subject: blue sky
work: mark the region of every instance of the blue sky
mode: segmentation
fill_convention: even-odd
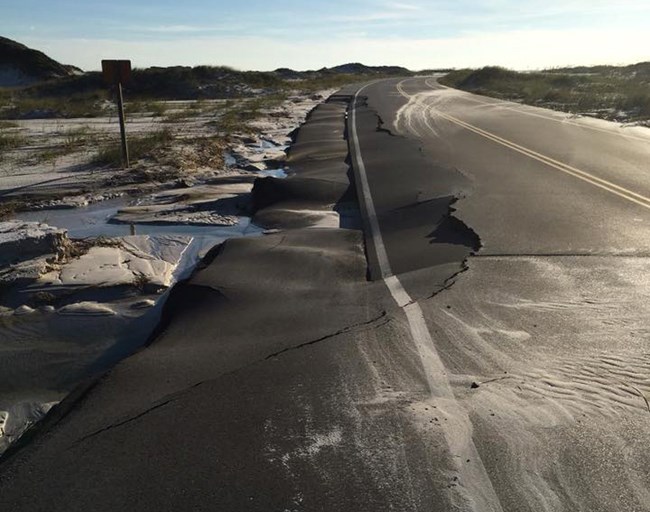
[[[522,69],[530,69],[571,64],[626,63],[650,59],[647,31],[650,26],[650,0],[620,0],[616,2],[596,0],[321,0],[228,1],[188,0],[147,2],[143,0],[0,0],[0,34],[43,50],[58,60],[88,69],[97,69],[102,58],[131,58],[137,66],[166,65],[227,64],[238,68],[263,70],[285,67],[305,69],[356,61],[372,64],[395,64],[417,69],[436,67],[458,67],[497,64]]]

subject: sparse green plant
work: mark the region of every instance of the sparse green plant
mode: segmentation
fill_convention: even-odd
[[[179,106],[172,111],[168,111],[163,120],[164,122],[173,123],[179,123],[187,121],[192,118],[195,118],[204,114],[210,109],[210,103],[205,99],[200,99],[195,101],[194,101],[185,106]]]
[[[151,101],[147,101],[135,100],[137,101],[126,102],[124,109],[126,114],[149,114],[153,117],[161,117],[165,114],[167,107],[164,102]]]
[[[188,109],[189,109],[196,112],[203,112],[208,106],[208,102],[207,100],[202,98],[195,101],[189,104]]]
[[[151,113],[153,117],[163,117],[167,110],[167,105],[163,102],[152,102],[148,104],[147,112]]]
[[[85,125],[80,127],[74,128],[66,131],[64,137],[63,144],[63,148],[66,154],[87,146],[92,143],[96,142],[96,133],[93,132],[89,126]]]
[[[12,133],[0,132],[0,154],[7,151],[20,147],[26,144],[26,139],[22,134]]]
[[[191,151],[182,156],[182,162],[168,162],[173,165],[187,169],[192,168],[208,167],[213,168],[218,168],[223,166],[223,154],[225,143],[222,137],[218,136],[208,136],[194,139],[190,141]]]
[[[124,104],[124,110],[125,114],[129,114],[140,113],[144,112],[144,105],[146,104],[141,101],[129,101]]]
[[[97,133],[92,131],[90,127],[86,126],[82,126],[64,131],[62,139],[59,143],[48,148],[42,149],[27,156],[25,162],[40,163],[51,163],[55,165],[58,158],[67,155],[90,148],[97,142]]]
[[[122,164],[122,154],[119,142],[115,141],[116,142],[108,142],[98,150],[91,160],[91,163],[98,165],[103,165],[116,167]]]
[[[270,109],[279,105],[286,100],[287,94],[284,92],[277,92],[277,93],[260,96],[255,98],[232,101],[225,103],[214,124],[219,131],[225,134],[229,134],[235,132],[249,132],[252,130],[248,123],[257,119],[261,116],[264,109]]]
[[[31,156],[29,160],[35,163],[52,163],[53,167],[56,163],[56,160],[62,155],[62,151],[61,147],[54,147],[41,150]]]
[[[155,153],[163,149],[175,139],[173,133],[169,128],[165,128],[146,134],[129,137],[129,155],[132,162],[145,158],[151,158],[155,157]],[[92,163],[99,165],[119,166],[122,160],[121,147],[118,140],[106,142],[92,159]]]
[[[185,108],[181,110],[175,110],[171,112],[167,112],[163,119],[163,122],[170,123],[180,123],[184,122],[188,120],[188,112]]]
[[[37,94],[37,90],[26,89],[15,93],[4,101],[6,108],[0,109],[0,119],[10,119],[48,117],[75,118],[94,117],[105,115],[105,111],[102,106],[102,101],[107,99],[107,92],[102,90],[93,90],[81,92],[76,92],[63,96],[53,96]]]

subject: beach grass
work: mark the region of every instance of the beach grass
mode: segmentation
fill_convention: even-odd
[[[128,144],[130,161],[135,162],[142,159],[154,157],[154,153],[164,148],[174,140],[174,135],[169,128],[164,128],[145,134],[129,137]],[[105,142],[91,160],[93,164],[104,166],[119,167],[122,162],[122,155],[120,143],[118,139]]]
[[[478,94],[579,114],[587,114],[612,120],[623,121],[650,121],[650,62],[633,66],[618,67],[569,68],[531,72],[519,72],[499,67],[486,67],[474,70],[468,69],[453,71],[440,80],[442,84]]]

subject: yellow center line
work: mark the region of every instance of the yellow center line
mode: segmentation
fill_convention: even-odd
[[[493,98],[471,93],[457,89],[453,89],[447,86],[437,83],[439,87],[435,87],[425,79],[425,85],[434,90],[440,88],[453,90],[463,93],[464,99],[487,106],[494,106],[520,114],[545,119],[562,124],[566,124],[578,127],[584,129],[596,131],[646,143],[650,143],[650,138],[641,137],[633,134],[625,133],[573,121],[569,118],[560,118],[550,115],[526,110],[526,108],[537,108],[529,105],[515,103],[511,101],[499,101]]]
[[[410,99],[411,97],[412,96],[405,92],[402,86],[402,84],[408,80],[409,79],[405,79],[396,84],[396,87],[398,91],[401,95],[407,99]]]
[[[513,142],[461,120],[455,117],[434,109],[432,105],[425,110],[425,123],[430,130],[435,133],[427,121],[429,116],[427,114],[432,111],[441,117],[453,123],[501,145],[509,148],[555,169],[575,177],[618,196],[643,207],[650,209],[650,198],[634,192],[625,188],[603,179],[599,178],[577,168],[564,163]],[[413,97],[407,94],[403,89],[400,81],[397,85],[398,90],[407,100]]]
[[[426,85],[430,88],[435,90],[438,89],[449,89],[449,87],[444,85],[437,82],[433,85],[430,83],[429,82],[430,79],[426,79],[425,81],[425,85]]]
[[[556,165],[562,166],[572,171],[582,175],[618,189],[623,192],[628,193],[643,200],[650,200],[649,198],[631,191],[606,180],[599,178],[583,171],[568,164],[564,163],[508,140],[456,118],[450,115],[435,111],[440,115],[458,124],[461,124],[470,129],[481,132],[481,134],[491,136],[508,145],[514,146],[519,149],[523,150],[537,157],[548,161]]]
[[[436,114],[445,119],[464,128],[480,135],[499,144],[518,152],[558,170],[582,180],[616,195],[646,208],[650,209],[650,198],[634,192],[606,180],[599,178],[579,169],[541,154],[530,149],[498,136],[454,117],[435,110]],[[433,110],[431,106],[429,110]]]

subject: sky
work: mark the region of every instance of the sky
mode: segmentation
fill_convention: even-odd
[[[282,67],[304,70],[359,61],[369,65],[400,65],[415,70],[452,67],[458,68],[500,65],[516,69],[537,69],[568,65],[624,64],[650,60],[650,0],[300,0],[103,0],[0,0],[0,34],[42,51],[59,61],[89,70],[99,69],[101,58],[129,58],[137,67],[181,65],[226,65],[245,70],[270,70]]]

